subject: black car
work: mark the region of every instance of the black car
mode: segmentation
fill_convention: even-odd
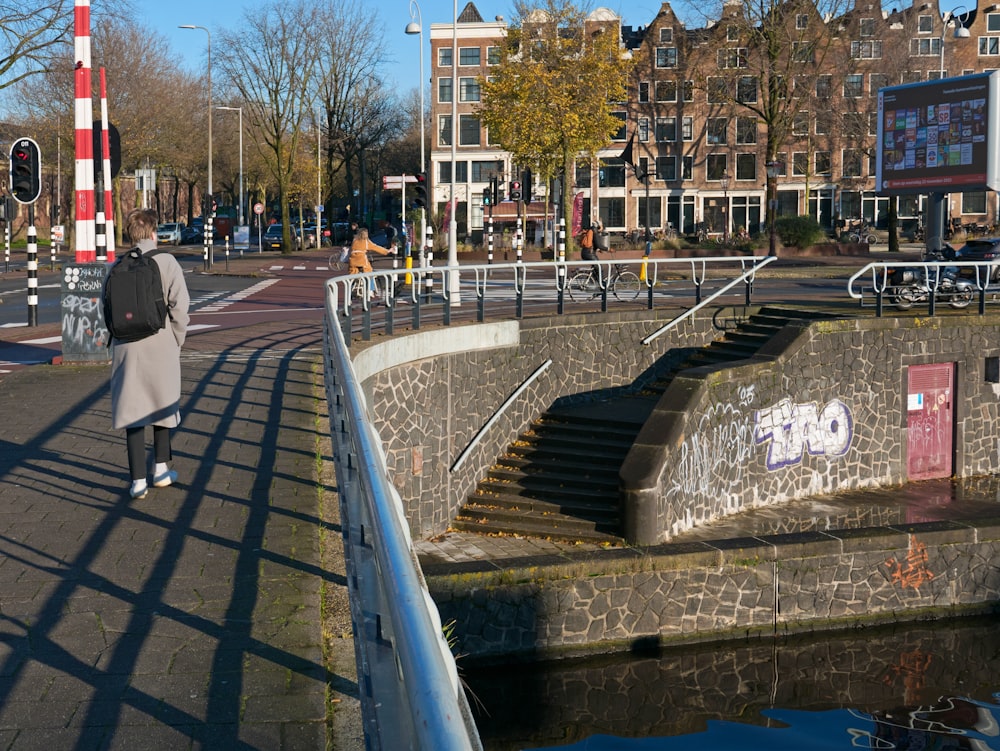
[[[199,226],[187,226],[182,229],[181,234],[181,244],[194,244],[203,243],[204,237],[203,227]]]
[[[956,250],[955,260],[962,261],[985,261],[993,263],[990,273],[990,280],[994,282],[1000,281],[1000,238],[978,238],[969,240],[960,248]]]

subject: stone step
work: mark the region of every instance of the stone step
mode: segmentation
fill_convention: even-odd
[[[623,540],[616,532],[619,525],[617,521],[607,524],[579,517],[533,510],[509,510],[472,504],[467,504],[453,521],[451,527],[456,530],[484,534],[517,534],[563,541],[620,544]]]

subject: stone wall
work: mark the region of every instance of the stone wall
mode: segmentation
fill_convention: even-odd
[[[480,659],[557,657],[577,653],[608,652],[646,646],[832,628],[992,609],[1000,598],[1000,518],[972,523],[942,522],[704,542],[678,543],[602,552],[599,556],[567,553],[561,562],[493,561],[465,565],[460,573],[425,571],[430,591],[437,604],[443,622],[453,621],[461,650]]]
[[[401,496],[413,537],[427,537],[444,531],[467,496],[497,458],[537,416],[555,403],[593,400],[617,389],[642,387],[685,354],[721,335],[715,326],[728,319],[725,313],[688,322],[646,346],[640,341],[676,315],[672,310],[590,315],[572,315],[424,331],[410,336],[398,336],[362,349],[353,356],[386,454],[389,473]],[[456,470],[455,462],[514,391],[541,368],[545,368],[483,434],[482,438]]]
[[[961,477],[993,473],[1000,469],[1000,385],[986,380],[986,358],[1000,356],[1000,316],[944,316],[933,318],[859,318],[788,326],[753,358],[729,367],[691,369],[673,381],[642,431],[622,469],[627,540],[640,544],[653,544],[701,523],[756,506],[780,503],[792,498],[850,489],[897,484],[907,481],[907,367],[918,364],[955,363],[955,475]]]

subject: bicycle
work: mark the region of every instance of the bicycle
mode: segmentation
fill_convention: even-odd
[[[611,272],[607,280],[607,286],[618,301],[629,301],[637,298],[641,288],[641,282],[637,274],[622,267],[621,264],[615,263],[611,268]],[[572,276],[567,283],[567,289],[572,301],[584,301],[601,295],[603,291],[596,277],[594,267],[589,267],[579,271]]]

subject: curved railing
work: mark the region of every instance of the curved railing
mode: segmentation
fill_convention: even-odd
[[[978,294],[979,313],[984,315],[990,279],[995,265],[1000,262],[986,263],[979,261],[939,261],[926,260],[920,261],[873,262],[868,264],[852,275],[848,281],[847,290],[850,297],[859,300],[863,306],[867,295],[873,296],[875,301],[876,317],[883,314],[885,297],[893,293],[896,288],[889,279],[892,269],[911,269],[920,274],[927,280],[929,290],[934,291],[940,289],[942,279],[947,269],[972,269],[973,273],[962,277],[974,287]],[[928,315],[934,315],[939,301],[937,294],[927,294]]]

